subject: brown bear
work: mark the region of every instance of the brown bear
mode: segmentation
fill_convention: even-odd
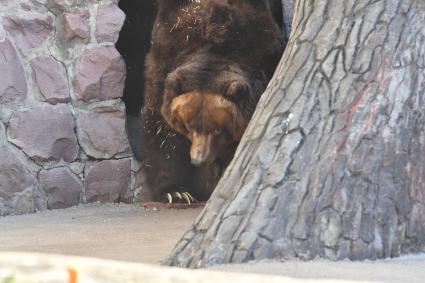
[[[238,143],[253,113],[260,96],[265,89],[283,52],[285,43],[280,28],[274,19],[271,2],[276,3],[276,0],[159,0],[157,14],[152,33],[152,47],[146,59],[146,85],[142,118],[142,136],[143,152],[149,184],[153,191],[153,200],[163,200],[167,192],[187,192],[199,200],[206,200],[214,188],[222,172],[232,158]]]

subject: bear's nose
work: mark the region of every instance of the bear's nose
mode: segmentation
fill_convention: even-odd
[[[204,164],[204,161],[196,159],[191,159],[191,164],[197,167],[198,167]]]

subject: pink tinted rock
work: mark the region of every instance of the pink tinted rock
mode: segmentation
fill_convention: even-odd
[[[15,152],[6,146],[0,146],[0,198],[3,198],[5,200],[11,200],[17,194],[21,193],[27,189],[36,186],[37,183],[34,172],[33,174],[26,165],[24,160],[21,160]]]
[[[0,104],[8,103],[13,102],[21,102],[26,98],[27,94],[27,85],[26,81],[25,72],[14,48],[10,41],[6,40],[2,42],[0,40]]]
[[[118,39],[120,31],[124,22],[125,18],[125,14],[118,6],[113,4],[107,5],[100,5],[98,9],[96,25],[96,37],[99,42],[111,42],[116,43]]]
[[[64,66],[60,63],[51,57],[39,57],[29,61],[33,72],[33,78],[36,86],[41,94],[42,100],[54,104],[62,102],[67,102],[70,100],[69,89],[68,81],[66,77],[66,72]]]
[[[84,182],[87,202],[94,202],[98,201],[103,202],[120,202],[123,192],[125,192],[130,185],[131,163],[129,159],[124,159],[122,160],[108,160],[102,161],[91,166],[86,171],[85,180]]]
[[[83,187],[82,183],[78,177],[74,174],[67,168],[62,167],[48,170],[41,171],[39,177],[40,175],[40,182],[47,196],[47,205],[48,209],[58,209],[65,208],[77,205],[80,203],[80,196],[83,191]]]
[[[125,129],[125,112],[117,107],[112,106],[110,107],[100,107],[88,111],[84,110],[79,110],[77,113],[77,131],[80,144],[86,154],[91,157],[104,159],[105,158],[121,157],[130,155],[130,149]]]
[[[78,9],[71,12],[64,13],[62,17],[64,29],[64,36],[66,40],[70,40],[76,38],[86,39],[90,36],[89,15],[88,11]]]
[[[76,136],[74,131],[75,127],[74,119],[69,106],[65,105],[56,105],[58,106],[45,105],[47,106],[35,108],[30,110],[18,111],[14,112],[11,117],[9,123],[9,141],[21,148],[30,158],[40,161],[58,161],[62,159],[68,162],[74,161],[78,152],[78,146]]]
[[[125,76],[125,64],[121,56],[114,47],[96,47],[87,50],[80,58],[79,67],[75,78],[73,84],[76,91],[77,99],[85,101],[96,100],[106,100],[121,97],[123,93]]]
[[[14,39],[16,44],[23,54],[27,55],[30,50],[39,46],[42,45],[49,36],[53,30],[53,17],[49,14],[43,14],[32,12],[28,12],[24,13],[20,13],[19,15],[10,15],[5,17],[3,21],[3,25],[6,31],[8,31]]]

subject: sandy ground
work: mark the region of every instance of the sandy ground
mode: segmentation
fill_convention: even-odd
[[[0,217],[0,251],[17,251],[51,253],[94,257],[156,264],[169,253],[175,244],[194,221],[202,209],[148,211],[140,207],[124,205],[101,205],[97,204],[62,210],[48,211],[32,215]],[[400,283],[425,283],[425,255],[382,261],[351,262],[347,261],[339,262],[316,261],[312,262],[266,262],[237,265],[229,265],[213,267],[218,270],[282,275],[295,278],[312,279],[343,279],[353,281],[362,281]]]
[[[148,211],[140,207],[126,205],[110,204],[108,205],[90,205],[61,210],[47,211],[31,215],[15,216],[0,218],[0,251],[36,252],[74,255],[150,263],[157,263],[168,254],[183,234],[195,220],[201,209],[170,210],[156,211]]]

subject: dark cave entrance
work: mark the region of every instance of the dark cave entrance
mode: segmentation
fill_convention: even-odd
[[[129,140],[135,156],[139,160],[141,159],[140,142],[140,112],[143,104],[144,80],[144,73],[145,57],[149,50],[151,43],[151,32],[156,12],[156,5],[154,1],[120,0],[119,7],[123,10],[126,15],[126,19],[122,28],[116,47],[122,56],[126,64],[127,73],[123,97],[126,108],[127,118],[126,124]]]

